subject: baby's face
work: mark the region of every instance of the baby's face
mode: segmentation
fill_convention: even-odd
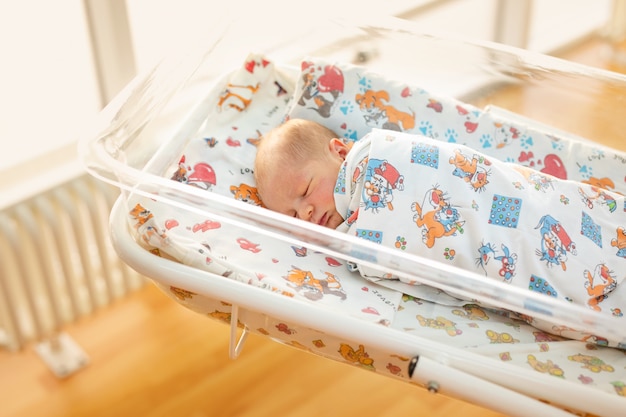
[[[333,229],[339,226],[344,220],[335,208],[334,190],[338,175],[344,156],[336,154],[331,157],[299,162],[294,161],[292,167],[284,167],[276,166],[274,171],[268,176],[265,184],[259,184],[259,191],[264,204],[268,209]]]

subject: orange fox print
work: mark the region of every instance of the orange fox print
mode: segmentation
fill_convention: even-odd
[[[464,155],[457,149],[454,156],[449,158],[449,163],[455,166],[453,175],[463,179],[463,180],[469,184],[474,191],[483,191],[489,182],[488,178],[489,172],[483,165],[491,165],[487,159],[482,159],[475,155],[469,158]]]
[[[410,130],[415,127],[415,119],[414,114],[410,114],[399,110],[389,103],[390,98],[388,92],[384,90],[377,91],[367,90],[362,94],[357,94],[355,98],[356,102],[363,113],[367,125],[391,130],[402,131]]]
[[[243,111],[251,104],[253,95],[259,90],[259,84],[253,85],[238,85],[229,83],[219,96],[218,107],[219,111],[225,108],[231,108],[239,112]]]
[[[585,281],[585,287],[589,296],[591,297],[588,301],[588,305],[597,311],[601,310],[599,305],[608,295],[611,292],[617,287],[617,282],[612,272],[605,264],[597,264],[593,272],[586,270],[584,271]]]
[[[342,342],[338,351],[343,358],[350,363],[371,368],[373,368],[374,360],[370,358],[366,351],[364,345],[359,345],[358,349],[355,349],[351,346]]]
[[[313,276],[312,272],[303,270],[296,267],[292,267],[287,276],[282,277],[297,291],[302,293],[307,298],[314,301],[322,299],[325,294],[335,295],[342,299],[346,299],[346,294],[338,278],[332,273],[326,272],[326,279],[319,279]]]
[[[230,190],[236,200],[246,202],[258,206],[262,206],[262,202],[258,193],[257,188],[244,183],[241,183],[239,186],[231,185]]]
[[[422,228],[422,240],[428,248],[432,248],[435,244],[435,240],[442,237],[455,235],[458,232],[463,233],[462,226],[465,222],[460,220],[460,216],[457,209],[453,208],[444,197],[444,192],[436,187],[428,191],[427,196],[430,204],[434,209],[425,213],[422,206],[417,202],[412,203],[412,210],[416,213],[413,219],[418,227]]]

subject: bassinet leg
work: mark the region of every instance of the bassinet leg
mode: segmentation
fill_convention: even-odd
[[[416,356],[409,363],[409,375],[411,379],[424,385],[429,391],[455,397],[502,413],[514,417],[525,417],[533,415],[539,416],[572,417],[570,413],[504,387],[455,369],[422,356]]]
[[[239,322],[238,317],[239,313],[239,309],[237,305],[232,305],[231,313],[230,328],[229,357],[232,359],[236,359],[239,355],[243,347],[245,341],[248,335],[248,329],[244,326],[240,336],[238,338],[238,332]]]
[[[35,349],[38,354],[50,369],[57,377],[62,378],[66,377],[76,372],[86,366],[89,362],[88,356],[78,344],[66,333],[58,333],[49,339],[36,344]]]

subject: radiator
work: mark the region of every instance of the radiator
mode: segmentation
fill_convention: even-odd
[[[12,351],[20,349],[30,343],[49,343],[40,349],[57,350],[57,354],[69,354],[59,350],[69,343],[66,335],[61,337],[64,326],[91,314],[143,285],[145,280],[118,259],[109,241],[108,220],[110,210],[120,190],[86,175],[82,175],[67,182],[0,211],[0,346]]]

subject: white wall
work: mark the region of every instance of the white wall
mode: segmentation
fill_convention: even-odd
[[[51,151],[66,146],[71,148],[100,106],[82,0],[21,0],[17,1],[0,1],[0,52],[3,56],[0,70],[0,188],[22,175],[16,168],[26,160],[38,157],[47,158]],[[283,22],[313,21],[321,17],[360,14],[375,16],[397,13],[408,8],[428,4],[430,0],[321,0],[309,1],[281,0],[127,0],[131,32],[138,71],[144,71],[170,51],[199,43],[220,23],[244,13],[254,16],[270,25],[279,25]],[[542,51],[591,28],[600,26],[608,17],[611,0],[552,0],[534,2],[533,13],[534,20],[530,32],[530,48]],[[415,19],[424,31],[448,32],[488,40],[493,34],[496,0],[439,1],[444,7],[429,10]],[[242,29],[242,37],[253,35]]]

